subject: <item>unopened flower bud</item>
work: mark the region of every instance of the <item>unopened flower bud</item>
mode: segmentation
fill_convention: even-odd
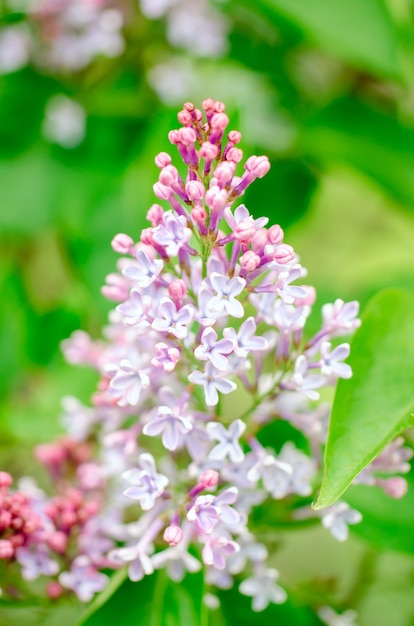
[[[63,591],[63,589],[61,585],[56,581],[52,581],[47,585],[46,590],[47,596],[52,600],[56,599],[62,595]]]
[[[60,531],[54,531],[47,537],[47,542],[51,549],[60,554],[64,554],[66,550],[68,541],[67,536],[64,532]]]
[[[157,204],[153,204],[148,211],[146,216],[147,220],[151,222],[152,226],[155,227],[159,225],[162,221],[163,215],[164,215],[164,211],[162,207],[161,206]]]
[[[200,156],[205,159],[210,160],[211,160],[217,157],[219,150],[218,146],[209,142],[204,142],[201,147],[199,151]]]
[[[0,488],[6,489],[10,487],[11,486],[13,481],[12,477],[9,473],[4,471],[0,471]]]
[[[283,241],[284,233],[280,225],[275,224],[277,225],[273,225],[268,229],[267,234],[267,236],[269,243],[276,245],[281,243]]]
[[[261,258],[255,253],[251,250],[247,250],[240,258],[240,263],[243,269],[249,272],[254,271],[260,264]]]
[[[168,153],[164,152],[160,152],[155,158],[155,164],[161,169],[165,167],[171,163],[172,159],[170,155]]]
[[[276,262],[280,264],[285,264],[289,263],[295,259],[296,255],[294,250],[291,245],[286,244],[282,244],[278,246],[274,252],[273,257]]]
[[[2,539],[4,540],[0,540],[0,559],[7,559],[13,557],[14,553],[14,549],[12,544],[11,541]]]
[[[246,162],[244,167],[248,171],[252,173],[257,178],[261,178],[266,175],[270,168],[270,164],[269,159],[265,156],[254,156],[249,157]]]
[[[132,238],[125,234],[121,233],[115,236],[112,241],[111,245],[114,251],[121,254],[133,254],[133,250],[134,244]]]
[[[183,537],[183,532],[181,528],[177,525],[171,525],[166,528],[163,535],[164,540],[172,547],[176,546],[182,541]]]
[[[203,484],[205,488],[210,488],[214,487],[218,484],[219,480],[219,473],[216,471],[212,469],[207,469],[201,474],[200,479],[200,484]]]

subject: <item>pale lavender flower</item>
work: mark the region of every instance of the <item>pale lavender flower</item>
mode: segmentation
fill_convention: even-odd
[[[232,526],[239,523],[241,518],[240,513],[235,509],[231,505],[237,501],[238,495],[238,489],[235,487],[231,487],[226,489],[216,496],[213,502],[219,509],[220,513],[219,514],[220,522],[226,525]]]
[[[212,460],[222,460],[228,456],[233,463],[238,463],[242,462],[244,458],[244,454],[239,442],[239,439],[245,430],[247,425],[240,419],[237,419],[231,423],[227,430],[220,422],[209,422],[207,425],[207,431],[211,439],[219,441],[219,442],[210,452],[208,457]]]
[[[178,411],[167,406],[159,406],[156,418],[146,424],[143,429],[143,434],[150,436],[156,436],[162,434],[162,442],[165,448],[172,451],[182,446],[183,436],[192,430],[192,422],[187,418],[179,415]]]
[[[138,500],[143,510],[148,510],[153,507],[156,499],[163,494],[165,488],[169,482],[167,477],[156,472],[155,463],[154,459],[150,453],[142,453],[139,458],[139,462],[141,469],[135,468],[130,469],[122,474],[123,478],[132,485],[123,492],[125,496],[133,500]]]
[[[154,567],[151,559],[146,550],[142,548],[140,541],[137,545],[133,546],[118,548],[111,551],[108,555],[109,560],[118,565],[121,564],[128,563],[128,576],[132,582],[140,581],[146,575],[151,575],[154,571]]]
[[[164,214],[162,224],[156,227],[153,233],[154,241],[165,249],[165,253],[170,257],[176,256],[181,248],[188,242],[191,236],[191,230],[186,226],[187,222],[184,216],[177,216],[172,211],[168,211]]]
[[[86,113],[82,106],[77,102],[62,94],[59,94],[52,97],[46,105],[45,116],[42,127],[44,137],[49,141],[60,145],[65,148],[72,148],[80,144],[85,137],[86,129]]]
[[[163,342],[160,342],[155,345],[155,357],[152,358],[151,363],[154,367],[158,368],[162,368],[164,372],[168,373],[172,372],[175,368],[179,360],[180,356],[180,350],[175,347],[169,346]]]
[[[217,341],[217,333],[212,327],[208,327],[203,332],[201,338],[201,344],[194,349],[194,356],[199,360],[209,360],[217,370],[226,370],[228,365],[228,360],[225,355],[230,354],[233,350],[233,342],[229,339],[224,338]]]
[[[296,360],[293,374],[287,381],[283,381],[281,388],[299,391],[303,393],[312,400],[316,400],[319,399],[319,393],[315,391],[318,388],[322,387],[324,382],[322,376],[315,374],[308,374],[309,368],[308,361],[304,355],[300,355]]]
[[[159,317],[156,317],[152,324],[152,328],[158,332],[169,333],[173,335],[178,339],[184,339],[187,335],[188,331],[188,327],[194,316],[194,308],[189,305],[184,305],[181,309],[177,310],[176,306],[170,298],[166,297],[161,299],[159,307]]]
[[[352,370],[350,366],[342,361],[348,357],[350,352],[350,348],[349,344],[345,343],[339,345],[332,350],[331,349],[331,342],[323,342],[320,349],[321,357],[320,367],[321,369],[321,373],[329,377],[332,376],[346,379],[352,377]]]
[[[140,398],[141,392],[149,386],[150,382],[148,375],[130,361],[127,359],[122,359],[116,371],[115,376],[111,379],[110,388],[116,396],[133,406],[137,404]]]
[[[127,325],[131,325],[138,329],[145,329],[150,325],[147,319],[147,315],[151,307],[151,298],[148,296],[142,296],[139,290],[135,289],[131,289],[128,300],[115,308],[121,313]]]
[[[88,602],[93,598],[94,594],[103,590],[109,580],[108,576],[97,571],[88,556],[82,555],[76,558],[73,562],[70,571],[62,572],[59,576],[59,581],[61,585],[75,592],[79,599],[83,602]]]
[[[210,277],[210,284],[217,295],[211,297],[207,309],[213,313],[226,313],[234,317],[239,318],[243,317],[244,311],[242,304],[236,298],[243,290],[246,284],[245,280],[237,276],[232,278],[213,272]]]
[[[332,608],[327,606],[322,606],[318,611],[318,615],[321,619],[328,626],[357,626],[357,613],[353,610],[347,610],[340,614],[336,613]]]
[[[225,328],[223,332],[224,336],[232,341],[234,345],[234,351],[237,356],[241,358],[246,358],[250,351],[259,350],[266,350],[268,347],[268,342],[266,338],[259,336],[255,336],[256,328],[256,324],[253,317],[248,317],[243,323],[237,332],[234,328],[230,327]]]
[[[360,326],[361,322],[357,317],[359,310],[359,303],[355,301],[344,303],[342,299],[337,299],[332,305],[331,303],[323,305],[322,312],[324,328],[332,332],[343,331],[347,332],[354,330]]]
[[[213,536],[207,538],[206,542],[202,550],[202,557],[205,564],[210,565],[221,570],[225,568],[226,564],[226,557],[230,556],[238,551],[239,547],[237,543],[222,536]]]
[[[362,516],[360,512],[351,508],[346,502],[338,502],[333,505],[322,512],[322,525],[329,530],[334,538],[342,542],[346,540],[348,536],[348,525],[358,524],[362,520]]]
[[[123,269],[123,274],[132,281],[136,283],[139,288],[144,289],[154,282],[158,277],[163,269],[164,265],[163,261],[159,259],[150,259],[143,250],[138,250],[136,258],[138,262],[134,265],[129,265]]]
[[[212,533],[219,520],[220,509],[213,504],[215,499],[213,495],[202,495],[197,497],[193,505],[189,510],[187,514],[187,520],[195,524],[198,529],[203,533],[208,534]]]
[[[264,610],[270,603],[279,604],[284,603],[287,597],[286,592],[275,581],[280,577],[276,569],[268,569],[261,572],[257,575],[246,579],[240,584],[239,589],[242,594],[252,597],[252,609],[257,612]]]
[[[188,380],[194,384],[203,385],[204,389],[206,405],[209,406],[214,406],[218,403],[219,397],[218,392],[225,394],[231,393],[238,387],[234,382],[223,377],[223,374],[214,367],[211,362],[208,362],[203,373],[198,370],[193,371],[188,377]]]
[[[52,576],[58,573],[59,569],[59,563],[50,557],[49,549],[44,545],[34,544],[28,547],[19,547],[16,551],[16,558],[22,568],[22,574],[25,579],[31,581],[36,579],[41,575]]]

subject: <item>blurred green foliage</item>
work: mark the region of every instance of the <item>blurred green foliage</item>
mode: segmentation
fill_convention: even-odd
[[[245,155],[267,153],[273,165],[269,174],[246,192],[245,202],[254,215],[267,215],[286,230],[286,240],[296,247],[319,294],[318,304],[338,298],[366,300],[381,287],[396,286],[414,290],[414,62],[414,5],[412,0],[306,0],[229,0],[216,5],[231,21],[228,55],[218,60],[198,59],[167,44],[163,20],[149,21],[136,13],[126,29],[127,51],[117,60],[100,59],[80,73],[54,73],[29,67],[0,77],[0,326],[1,460],[20,475],[30,466],[9,452],[54,437],[60,430],[58,418],[60,397],[73,393],[86,400],[95,385],[93,376],[62,363],[58,344],[78,327],[98,336],[111,306],[98,291],[117,260],[109,245],[114,234],[125,231],[137,239],[154,198],[151,187],[158,174],[152,158],[157,152],[170,149],[166,133],[176,125],[177,96],[163,103],[147,80],[154,65],[172,59],[193,69],[181,99],[198,103],[207,96],[225,101],[233,126],[242,130]],[[373,547],[356,539],[351,549],[333,548],[330,538],[313,535],[313,530],[293,530],[293,538],[277,534],[278,559],[292,563],[286,583],[300,590],[286,606],[271,608],[253,622],[300,626],[320,623],[303,605],[325,602],[343,610],[350,604],[361,612],[361,626],[410,626],[414,619],[411,588],[394,574],[403,570],[405,582],[414,580],[411,498],[396,505],[371,489],[368,496],[362,486],[351,491],[350,502],[364,512],[365,522],[352,529]],[[52,96],[63,93],[78,101],[87,113],[86,137],[79,146],[69,149],[47,142],[41,133],[46,106]],[[253,623],[247,600],[223,592],[223,617],[214,617],[215,625]],[[169,624],[192,624],[195,597],[171,597]],[[324,556],[302,580],[301,554],[312,544]],[[138,584],[141,624],[168,624],[161,620],[144,621],[142,603],[149,591],[143,587],[162,584],[154,579]],[[123,604],[122,587],[113,597],[114,609],[102,622],[94,618],[86,624],[111,624]],[[18,624],[27,618],[3,607],[0,624]],[[345,591],[341,582],[345,570],[352,568],[354,582]],[[328,574],[323,570],[329,556],[335,554],[336,568]],[[72,624],[77,608],[71,607],[66,622]],[[4,23],[21,18],[4,13]],[[50,624],[38,608],[38,622]],[[409,559],[389,551],[409,552]]]

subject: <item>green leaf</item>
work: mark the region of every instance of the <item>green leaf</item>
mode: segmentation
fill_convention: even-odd
[[[363,522],[350,527],[351,531],[376,547],[385,550],[397,551],[414,554],[414,535],[412,531],[414,502],[414,477],[412,474],[408,479],[408,492],[404,497],[398,500],[389,497],[379,488],[374,488],[370,486],[358,485],[352,487],[347,494],[347,502],[354,508],[361,512],[363,516]]]
[[[169,579],[166,572],[158,572],[145,578],[138,583],[132,582],[126,577],[126,572],[122,571],[114,575],[106,589],[101,593],[91,605],[77,626],[113,626],[122,617],[122,626],[188,626],[202,626],[205,608],[202,603],[203,589],[203,574],[189,575],[179,584],[174,582]]]
[[[278,605],[270,603],[264,611],[258,612],[254,612],[251,608],[251,598],[241,595],[234,586],[231,590],[218,592],[221,604],[221,611],[223,615],[226,626],[267,626],[272,625],[317,626],[321,626],[322,623],[309,607],[304,606],[293,599],[289,597],[285,603]]]
[[[405,126],[396,119],[377,110],[354,98],[343,98],[316,113],[306,121],[301,139],[306,153],[319,161],[329,163],[345,163],[364,173],[377,182],[398,201],[414,206],[414,129]]]
[[[341,496],[353,480],[382,450],[399,433],[410,425],[410,416],[414,408],[414,295],[400,290],[385,290],[375,296],[368,304],[362,318],[362,324],[353,341],[349,362],[353,370],[353,379],[339,381],[330,422],[325,458],[325,469],[320,493],[314,508],[322,509],[331,505]]]
[[[387,76],[395,78],[401,77],[401,69],[398,56],[398,36],[390,15],[386,6],[382,0],[347,0],[343,2],[333,2],[329,0],[261,0],[263,4],[267,5],[299,25],[305,33],[323,47],[333,52],[345,61],[369,70],[380,76]]]

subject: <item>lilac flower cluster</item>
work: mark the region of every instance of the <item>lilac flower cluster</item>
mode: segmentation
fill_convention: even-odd
[[[270,602],[283,603],[287,593],[277,584],[278,571],[267,566],[268,548],[257,540],[249,517],[255,507],[272,499],[285,501],[293,525],[297,518],[321,516],[322,524],[340,541],[347,539],[348,525],[359,522],[362,515],[342,501],[317,514],[309,506],[318,489],[329,407],[319,401],[321,389],[353,375],[347,362],[350,346],[335,339],[358,328],[358,303],[339,300],[323,306],[321,330],[307,340],[304,329],[315,299],[314,288],[293,283],[307,275],[279,225],[268,226],[268,217],[255,218],[239,201],[250,184],[267,173],[270,166],[266,156],[250,156],[239,174],[236,169],[243,160],[239,131],[226,131],[229,121],[223,104],[209,99],[203,102],[204,114],[189,102],[178,115],[181,127],[168,135],[183,161],[180,170],[173,165],[171,155],[163,151],[154,158],[160,172],[153,193],[167,205],[153,204],[147,214],[150,226],[143,230],[137,243],[124,233],[116,236],[111,245],[121,256],[118,273],[110,274],[102,293],[117,303],[105,331],[105,341],[92,341],[86,333],[78,331],[62,346],[69,362],[94,367],[101,377],[90,408],[73,398],[65,398],[63,421],[71,439],[38,449],[37,455],[54,478],[64,479],[70,464],[73,487],[56,501],[29,494],[49,526],[46,536],[54,536],[67,559],[55,569],[55,590],[71,589],[85,602],[107,582],[100,568],[128,566],[130,580],[137,581],[163,567],[175,582],[204,567],[206,582],[213,587],[228,588],[241,573],[240,593],[251,596],[253,609],[261,612]],[[402,477],[384,478],[384,474],[405,473],[410,455],[400,438],[388,447],[360,476],[358,481],[382,487],[391,496],[400,497],[406,489]],[[292,441],[274,441],[270,448],[264,443],[263,432],[271,423],[285,421],[309,441],[306,452]],[[86,450],[85,457],[73,459],[75,447]],[[74,548],[69,539],[75,526],[78,540]],[[31,548],[38,560],[40,547]]]

